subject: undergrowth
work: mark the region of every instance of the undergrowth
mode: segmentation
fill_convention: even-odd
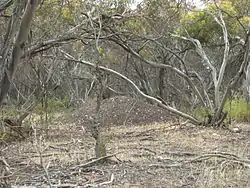
[[[227,121],[230,119],[239,122],[249,122],[250,120],[250,103],[249,103],[243,98],[235,98],[231,100],[227,100],[227,101],[224,107],[224,111],[228,113],[227,117]],[[192,111],[192,115],[201,119],[204,119],[208,117],[208,115],[214,114],[213,113],[210,109],[202,108],[197,108]]]
[[[46,112],[50,114],[50,113],[54,113],[63,112],[69,109],[70,107],[69,102],[67,98],[61,100],[57,99],[48,99],[46,103],[46,107],[45,108],[45,104],[39,103],[36,107],[34,111],[37,113],[41,113]]]
[[[240,121],[250,121],[250,103],[247,103],[245,99],[241,98],[236,98],[238,99],[229,100],[227,101],[225,106],[224,108],[228,113],[228,118],[232,118],[233,120]]]

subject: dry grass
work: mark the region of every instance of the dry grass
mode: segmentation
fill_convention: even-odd
[[[246,124],[238,125],[243,128],[241,133],[235,133],[225,130],[200,127],[196,127],[189,124],[184,126],[171,126],[171,123],[165,124],[157,124],[134,126],[114,126],[107,128],[103,131],[103,135],[107,141],[107,150],[110,155],[117,152],[122,152],[104,164],[95,164],[82,168],[78,168],[77,166],[85,163],[93,157],[94,140],[91,138],[89,133],[82,130],[82,127],[76,126],[74,123],[66,124],[58,120],[51,124],[48,135],[40,131],[34,136],[25,141],[9,143],[2,143],[2,152],[6,160],[10,166],[10,177],[8,181],[17,186],[24,185],[33,185],[37,187],[48,187],[49,183],[53,185],[63,183],[72,185],[80,185],[83,187],[88,187],[108,182],[113,175],[113,181],[108,183],[105,187],[168,187],[172,188],[177,187],[202,187],[206,188],[219,187],[236,187],[245,188],[250,187],[250,164],[245,166],[241,163],[237,163],[233,156],[228,156],[225,158],[217,156],[218,152],[222,153],[222,157],[226,153],[237,155],[241,159],[250,160],[250,125]],[[217,152],[214,156],[199,158],[196,157]]]

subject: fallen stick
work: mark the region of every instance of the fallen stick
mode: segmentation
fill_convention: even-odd
[[[172,164],[152,164],[148,166],[152,167],[165,168],[175,167],[179,167],[185,164],[199,162],[211,159],[211,158],[215,157],[224,159],[234,163],[237,163],[245,167],[250,168],[250,160],[244,159],[241,158],[234,154],[232,154],[224,152],[220,152],[216,151],[217,152],[212,152],[207,154],[201,155],[189,160],[174,161]]]
[[[116,153],[102,157],[95,159],[84,164],[81,164],[70,168],[71,170],[75,170],[77,168],[82,168],[87,167],[94,164],[104,160],[110,158],[119,154],[123,152],[118,152]]]
[[[213,157],[216,157],[226,159],[232,162],[240,164],[244,166],[245,167],[246,167],[250,168],[250,160],[244,159],[242,159],[237,156],[233,154],[221,152],[217,152],[213,153],[207,154],[202,155],[190,160],[182,162],[185,164],[187,163],[198,162],[203,160],[207,160]]]
[[[107,185],[113,182],[114,180],[114,174],[112,174],[110,180],[108,181],[97,184],[87,184],[83,187],[100,187],[104,185]]]

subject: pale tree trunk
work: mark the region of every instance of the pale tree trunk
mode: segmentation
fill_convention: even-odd
[[[189,38],[178,36],[177,37],[187,40],[191,42],[195,45],[196,49],[196,51],[199,55],[204,61],[207,67],[211,70],[211,74],[215,90],[214,93],[214,106],[212,110],[214,111],[214,115],[210,122],[207,122],[213,124],[218,124],[218,122],[222,122],[225,117],[226,116],[222,117],[222,109],[224,108],[225,102],[224,104],[221,100],[220,91],[225,72],[225,69],[227,65],[229,54],[230,45],[229,44],[228,33],[222,14],[220,10],[218,10],[219,12],[219,18],[212,14],[210,14],[221,28],[222,28],[223,34],[223,38],[225,46],[224,45],[224,50],[222,64],[218,72],[215,67],[211,61],[210,60],[203,48],[199,40],[193,38]]]
[[[246,71],[246,72],[245,87],[247,95],[246,93],[246,100],[249,104],[250,100],[250,62],[249,60],[248,65]]]
[[[5,63],[8,55],[8,53],[12,46],[13,41],[20,23],[19,18],[20,17],[21,17],[23,9],[25,8],[25,3],[21,0],[17,0],[15,3],[16,5],[12,12],[12,16],[10,18],[8,22],[8,25],[5,36],[4,37],[4,41],[1,47],[0,54],[1,55],[0,62],[0,63],[3,67]],[[6,4],[11,5],[11,4],[7,2],[2,5],[0,5],[0,9],[4,10],[8,8]]]
[[[220,10],[219,12],[219,19],[216,17],[212,15],[217,23],[221,26],[223,33],[223,37],[225,45],[224,51],[222,64],[220,69],[219,72],[218,78],[216,83],[215,84],[215,107],[217,112],[221,105],[220,100],[220,89],[224,75],[226,66],[228,61],[229,52],[230,48],[228,37],[228,33],[222,14]],[[215,123],[217,120],[216,114],[214,119],[212,123]],[[216,113],[219,117],[220,115],[219,113],[218,115],[216,111]],[[224,108],[224,105],[223,106]]]
[[[245,43],[245,47],[244,58],[240,68],[236,75],[232,78],[225,91],[221,101],[222,101],[219,108],[218,109],[215,115],[215,118],[217,115],[217,119],[221,114],[222,112],[228,96],[230,92],[230,90],[235,88],[236,87],[238,82],[242,76],[244,72],[245,67],[246,68],[250,61],[250,31],[249,31],[246,38]]]
[[[34,15],[36,8],[40,2],[40,0],[28,0],[21,22],[14,45],[11,55],[11,60],[10,64],[5,67],[4,73],[1,84],[0,100],[0,104],[2,104],[10,88],[11,83],[15,73],[17,65],[20,63],[20,60],[24,52],[25,43],[28,37],[30,30],[32,19]],[[9,45],[7,51],[11,49]],[[11,29],[16,29],[15,27]],[[19,5],[18,3],[17,6]]]

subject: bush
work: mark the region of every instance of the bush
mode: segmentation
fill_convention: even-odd
[[[230,118],[230,116],[233,120],[240,121],[250,121],[250,103],[247,103],[245,99],[241,98],[240,98],[235,99],[227,101],[225,106],[224,108],[228,113],[228,118]]]
[[[239,122],[243,122],[250,121],[250,104],[249,102],[248,104],[244,98],[235,98],[232,100],[228,100],[225,105],[224,107],[224,111],[228,113],[227,120],[231,119]],[[207,109],[203,108],[200,108],[193,110],[192,115],[201,119],[204,119],[208,117],[208,115],[212,115],[213,113],[213,112]],[[188,112],[188,110],[185,111]]]
[[[35,111],[38,113],[42,113],[46,111],[48,112],[46,113],[52,113],[61,112],[66,110],[70,108],[69,102],[67,98],[65,98],[61,100],[57,99],[48,99],[47,104],[47,109],[45,109],[44,105],[43,107],[41,103],[36,106]]]

